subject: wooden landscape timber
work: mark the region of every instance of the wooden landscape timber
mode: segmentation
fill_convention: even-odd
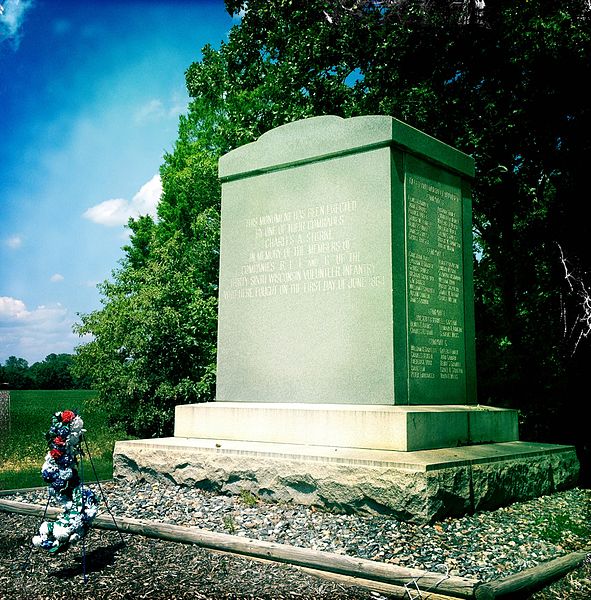
[[[337,583],[341,585],[349,585],[363,588],[393,598],[398,598],[422,600],[452,600],[453,596],[445,595],[435,592],[426,591],[422,589],[418,585],[401,586],[373,580],[366,579],[355,576],[350,576],[304,567],[296,567],[301,571],[312,576]]]
[[[204,548],[222,551],[249,557],[261,558],[274,561],[352,577],[383,582],[399,587],[399,597],[408,597],[409,590],[404,587],[409,585],[410,591],[420,589],[423,596],[436,600],[443,597],[462,598],[474,598],[474,588],[481,582],[465,578],[447,576],[440,573],[434,573],[342,555],[252,539],[194,528],[121,517],[112,518],[106,515],[100,515],[95,518],[92,524],[93,528],[137,534],[152,538],[193,544]],[[62,512],[57,508],[49,507],[46,514],[44,506],[4,500],[0,500],[0,511],[32,516],[54,518]],[[391,594],[396,597],[396,590],[392,590]],[[426,596],[428,591],[432,595]]]
[[[562,577],[583,563],[589,555],[591,548],[569,554],[552,560],[515,574],[483,584],[476,589],[475,599],[480,600],[491,600],[508,596],[515,597],[522,597]]]
[[[567,555],[507,577],[484,583],[477,580],[435,573],[332,553],[302,548],[188,527],[122,517],[98,515],[92,523],[93,528],[141,535],[146,537],[196,545],[208,549],[259,559],[294,565],[309,573],[334,579],[353,585],[365,586],[397,598],[408,598],[420,592],[420,599],[443,600],[453,598],[488,600],[510,596],[521,597],[563,576],[584,562],[589,553],[584,550]],[[54,518],[62,512],[57,508],[0,499],[0,511],[24,515]]]

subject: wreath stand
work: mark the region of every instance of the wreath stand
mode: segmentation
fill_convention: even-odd
[[[119,549],[124,547],[126,543],[122,533],[111,510],[105,493],[100,483],[89,446],[84,433],[80,440],[80,444],[79,457],[80,461],[79,466],[80,488],[83,490],[85,486],[84,469],[84,451],[81,449],[83,444],[94,475],[94,482],[97,486],[104,506],[111,518],[115,529],[119,535],[120,539]],[[81,557],[82,571],[84,584],[88,583],[86,544],[86,539],[87,531],[81,538]],[[30,565],[30,561],[34,547],[32,544],[26,558],[22,565],[23,577]],[[48,497],[43,514],[41,518],[41,523],[45,520],[51,499],[51,496],[48,492]]]

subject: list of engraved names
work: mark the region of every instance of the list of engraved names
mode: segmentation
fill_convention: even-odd
[[[356,200],[322,204],[280,212],[275,212],[242,219],[243,234],[247,237],[243,250],[244,254],[231,276],[223,294],[224,299],[257,298],[315,293],[332,293],[345,290],[385,287],[385,276],[376,267],[370,257],[361,252],[355,238],[355,220],[359,207]]]
[[[409,294],[409,355],[410,377],[415,380],[446,380],[450,381],[463,379],[465,366],[464,345],[464,309],[462,287],[462,210],[459,190],[442,184],[435,185],[430,179],[415,175],[407,175],[407,201],[408,286]]]

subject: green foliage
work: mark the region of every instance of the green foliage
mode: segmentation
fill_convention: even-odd
[[[25,359],[12,356],[6,360],[4,366],[0,366],[0,383],[6,383],[11,390],[30,389],[62,390],[71,389],[88,389],[88,382],[75,376],[72,370],[74,355],[66,354],[52,354],[47,355],[45,359],[30,366]]]
[[[112,280],[101,284],[103,309],[82,316],[76,330],[80,335],[91,334],[94,340],[78,349],[75,372],[90,377],[114,423],[122,423],[130,434],[148,437],[172,434],[175,405],[213,400],[215,393],[215,350],[217,323],[217,289],[219,254],[220,187],[217,177],[217,163],[221,150],[213,144],[208,115],[194,105],[188,115],[180,118],[179,136],[172,153],[166,154],[161,170],[163,193],[158,209],[158,222],[144,216],[129,222],[132,235],[119,268],[113,272]]]
[[[7,383],[9,389],[25,389],[34,387],[33,379],[29,371],[29,366],[27,361],[22,358],[18,358],[14,356],[10,356],[0,368],[0,375],[1,383]]]
[[[240,498],[243,503],[244,504],[249,507],[254,507],[259,501],[257,497],[251,492],[247,490],[242,490],[240,493]]]
[[[112,456],[115,440],[126,438],[125,431],[109,426],[107,411],[96,399],[96,392],[87,390],[47,391],[22,391],[11,391],[11,426],[9,434],[3,433],[0,437],[0,489],[12,489],[24,487],[35,487],[44,485],[40,472],[47,450],[45,435],[50,426],[53,413],[66,409],[75,409],[82,415],[87,433],[87,440],[99,479],[112,478]],[[86,480],[90,479],[94,475],[87,459],[84,464]]]
[[[73,378],[71,372],[71,368],[73,360],[73,356],[69,354],[63,354],[57,355],[52,353],[47,356],[44,361],[34,364],[31,368],[38,389],[53,390],[60,390],[71,389],[75,387]]]
[[[233,516],[234,515],[225,515],[223,518],[223,524],[226,531],[230,534],[234,534],[237,530],[237,528],[235,520]]]
[[[540,527],[542,536],[551,543],[568,546],[570,541],[569,539],[572,535],[577,538],[588,539],[591,534],[591,526],[587,523],[575,521],[570,515],[562,513],[558,513],[549,517],[540,518],[536,525]]]
[[[202,276],[199,270],[198,247],[182,244],[182,234],[178,233],[167,239],[152,238],[149,259],[135,269],[127,261],[114,275],[114,281],[101,284],[104,309],[83,316],[77,330],[81,335],[91,333],[95,339],[78,349],[76,371],[90,374],[104,404],[109,410],[113,422],[124,424],[129,432],[136,435],[161,436],[171,433],[172,411],[176,404],[202,401],[211,398],[214,384],[213,367],[215,360],[216,297],[206,295],[199,285]]]

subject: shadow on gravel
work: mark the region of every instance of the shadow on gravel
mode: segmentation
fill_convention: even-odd
[[[89,573],[98,572],[102,571],[107,567],[114,564],[117,552],[126,546],[124,542],[119,543],[95,549],[87,553],[83,559],[82,555],[75,558],[77,565],[51,572],[47,575],[61,579],[67,579]]]
[[[23,547],[27,546],[30,540],[26,535],[11,535],[7,536],[0,536],[0,556],[11,556],[12,553],[19,550]]]

